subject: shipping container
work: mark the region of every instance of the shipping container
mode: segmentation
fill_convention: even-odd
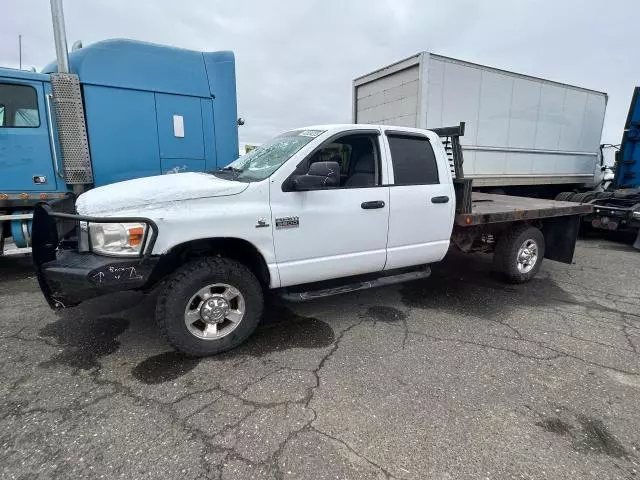
[[[430,129],[466,122],[465,136],[461,138],[464,155],[465,176],[473,179],[474,187],[543,186],[554,185],[566,189],[570,186],[585,187],[599,183],[602,175],[600,145],[607,98],[605,93],[467,62],[426,52],[418,54],[355,79],[353,83],[353,122],[359,123],[407,126]]]

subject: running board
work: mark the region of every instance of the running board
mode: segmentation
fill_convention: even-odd
[[[431,270],[429,266],[425,266],[423,269],[394,275],[384,276],[371,280],[364,281],[341,285],[336,287],[321,289],[298,292],[293,292],[285,289],[280,294],[281,298],[293,302],[301,302],[329,296],[391,285],[409,281],[427,278],[431,275]]]

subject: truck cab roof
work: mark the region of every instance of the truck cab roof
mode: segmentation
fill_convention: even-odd
[[[392,130],[395,132],[418,133],[423,134],[429,130],[411,127],[390,125],[374,124],[325,124],[323,125],[312,125],[294,129],[294,131],[315,130],[321,130],[333,133],[338,133],[342,131],[365,130],[369,130],[373,129],[380,130]]]
[[[126,39],[110,39],[97,42],[69,53],[69,64],[71,72],[76,73],[83,84],[143,90],[182,95],[205,97],[215,96],[220,88],[215,76],[207,73],[216,71],[215,64],[234,61],[234,53],[229,51],[209,52],[200,52]],[[42,73],[53,73],[57,71],[57,62],[52,62],[43,69]]]
[[[6,78],[10,78],[18,80],[37,81],[48,81],[49,79],[48,75],[41,73],[26,70],[16,69],[4,67],[0,67],[0,77]]]

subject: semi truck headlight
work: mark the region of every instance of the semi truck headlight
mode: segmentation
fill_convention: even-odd
[[[91,249],[94,253],[112,256],[137,256],[141,254],[146,233],[147,225],[142,223],[89,223],[89,229],[91,244]]]

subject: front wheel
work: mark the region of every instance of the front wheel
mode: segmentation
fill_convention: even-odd
[[[497,271],[504,275],[507,280],[511,283],[525,283],[535,276],[539,270],[545,253],[545,243],[543,234],[540,230],[529,225],[520,225],[507,232],[499,238],[494,255],[494,266]]]
[[[255,330],[262,314],[264,300],[261,286],[253,273],[245,266],[237,261],[221,257],[211,257],[196,260],[178,269],[167,283],[159,297],[156,309],[156,318],[161,333],[175,349],[192,356],[206,356],[220,353],[231,349],[243,343]]]

